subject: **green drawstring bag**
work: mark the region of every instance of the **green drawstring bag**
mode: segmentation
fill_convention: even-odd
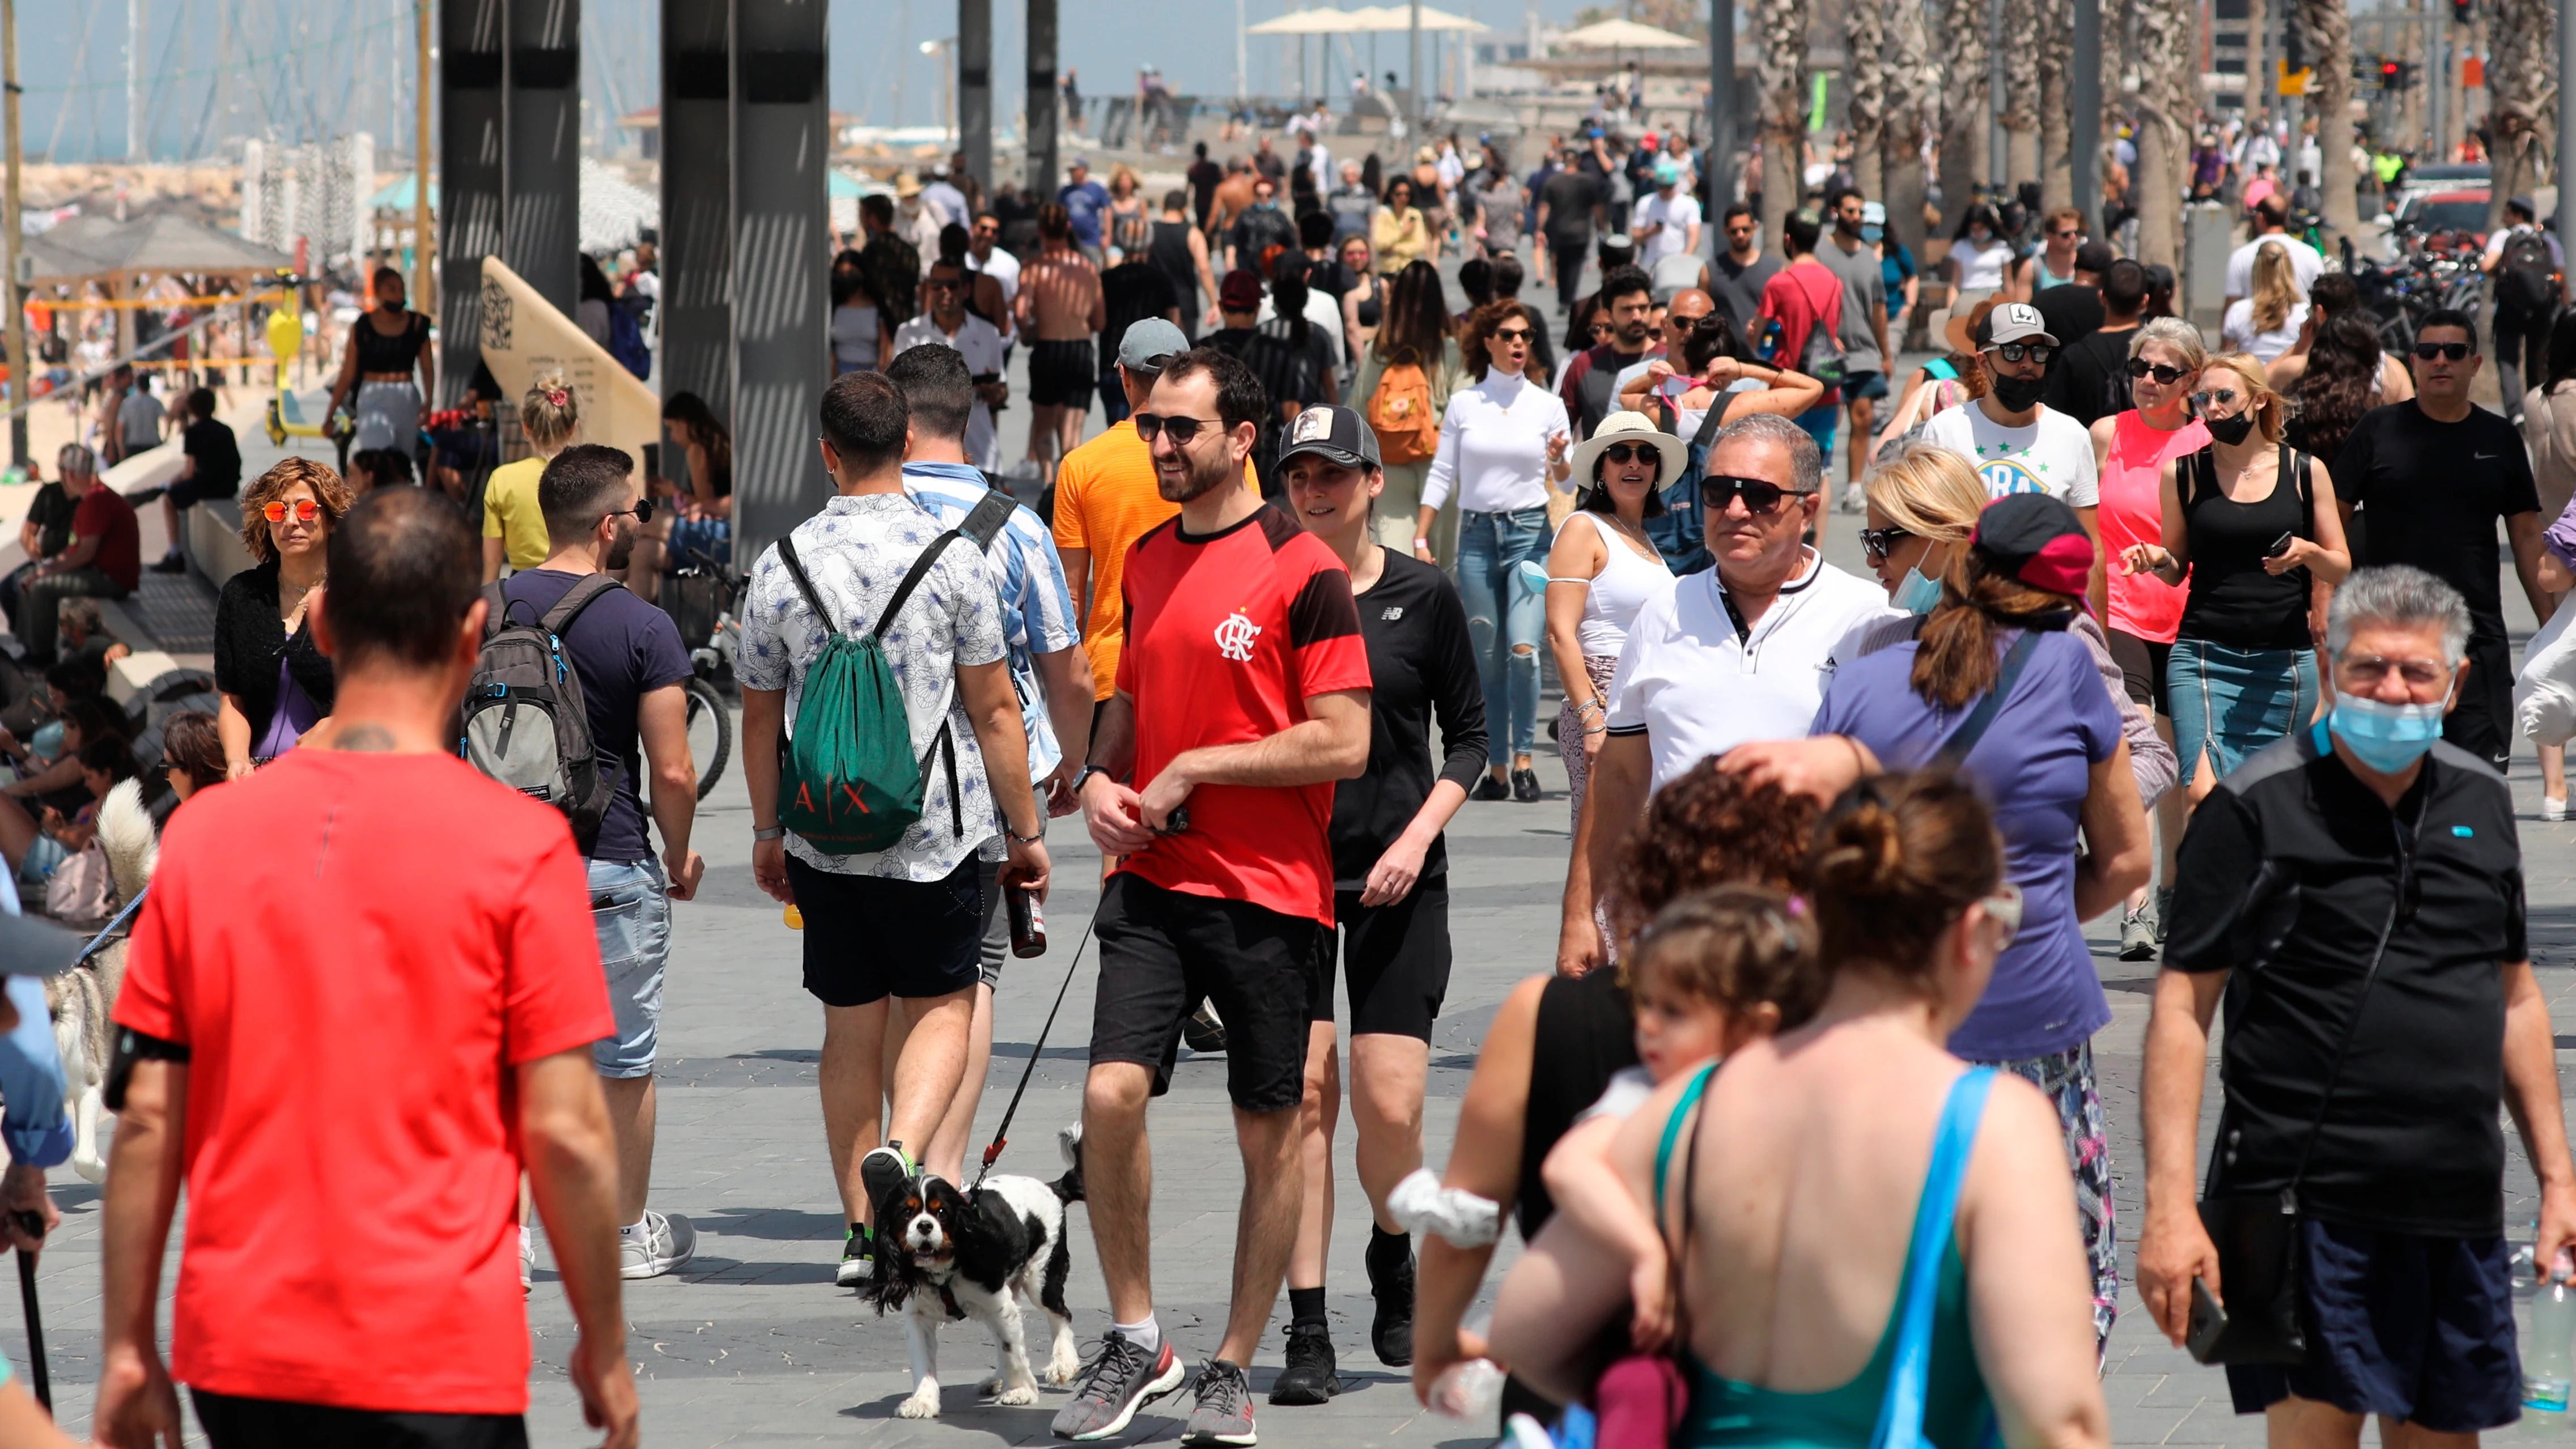
[[[778,540],[779,556],[818,622],[831,631],[806,676],[791,734],[782,746],[779,823],[822,853],[837,856],[871,853],[894,847],[921,816],[930,751],[944,757],[955,831],[964,834],[951,726],[946,721],[922,758],[911,755],[909,719],[897,679],[879,640],[948,544],[966,535],[954,530],[939,535],[915,560],[868,636],[854,637],[840,629],[808,577],[790,537]]]

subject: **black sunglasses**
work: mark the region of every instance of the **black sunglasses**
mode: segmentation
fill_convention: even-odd
[[[2043,366],[2050,361],[2057,349],[2051,344],[2007,342],[1996,345],[1995,350],[2002,360],[2009,363],[2020,363],[2026,361]]]
[[[2466,359],[2471,350],[2470,344],[2462,342],[2436,343],[2419,341],[2414,345],[2413,352],[2418,359],[2427,361],[2440,358],[2456,362]]]
[[[1901,541],[1912,536],[1909,531],[1898,526],[1881,529],[1862,529],[1857,533],[1867,562],[1874,567],[1884,562],[1891,551]]]
[[[1660,466],[1661,456],[1660,449],[1653,445],[1645,444],[1613,443],[1604,447],[1599,456],[1602,461],[1623,465],[1633,461],[1652,462]]]
[[[1132,417],[1138,437],[1150,444],[1167,431],[1175,444],[1186,448],[1203,429],[1214,428],[1222,430],[1224,426],[1220,421],[1180,416],[1165,416],[1139,412]]]
[[[1707,474],[1702,481],[1703,504],[1711,511],[1723,513],[1730,503],[1740,497],[1748,513],[1757,516],[1769,515],[1779,508],[1784,498],[1809,496],[1812,490],[1787,489],[1766,480]]]
[[[640,525],[650,524],[655,512],[655,505],[652,497],[640,497],[632,509],[614,511],[604,516],[613,517],[631,513]]]
[[[2172,385],[2185,375],[2185,369],[2159,364],[2153,364],[2142,358],[2133,358],[2126,365],[2127,375],[2133,379],[2144,379],[2151,376],[2161,385]]]
[[[1524,327],[1498,329],[1491,334],[1492,341],[1499,343],[1507,343],[1527,340],[1531,335],[1531,329]]]

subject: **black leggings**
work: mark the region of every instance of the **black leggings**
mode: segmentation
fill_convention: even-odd
[[[1557,275],[1556,279],[1560,308],[1571,313],[1590,246],[1586,243],[1570,247],[1550,245]]]

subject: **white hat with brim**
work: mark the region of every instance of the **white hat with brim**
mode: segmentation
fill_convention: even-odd
[[[1627,409],[1609,414],[1586,441],[1576,446],[1571,457],[1571,481],[1578,492],[1595,486],[1596,463],[1602,451],[1614,443],[1653,443],[1663,464],[1655,483],[1658,489],[1671,486],[1687,470],[1688,446],[1673,434],[1661,431],[1647,415]]]

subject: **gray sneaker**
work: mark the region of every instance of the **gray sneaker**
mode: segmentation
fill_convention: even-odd
[[[620,1235],[621,1279],[636,1280],[659,1276],[687,1263],[694,1255],[695,1229],[687,1218],[669,1216],[647,1208],[640,1231]]]
[[[1180,1441],[1184,1446],[1233,1446],[1238,1449],[1257,1444],[1251,1391],[1243,1368],[1223,1359],[1213,1359],[1200,1374],[1195,1389],[1197,1402]]]
[[[1123,1432],[1143,1406],[1180,1388],[1186,1374],[1167,1337],[1152,1357],[1114,1329],[1103,1336],[1098,1352],[1083,1367],[1073,1386],[1073,1396],[1051,1423],[1054,1437],[1085,1442],[1111,1438]]]
[[[2126,962],[2141,962],[2155,959],[2158,933],[2153,905],[2151,900],[2136,910],[2123,912],[2121,920],[2121,939],[2119,959]]]

